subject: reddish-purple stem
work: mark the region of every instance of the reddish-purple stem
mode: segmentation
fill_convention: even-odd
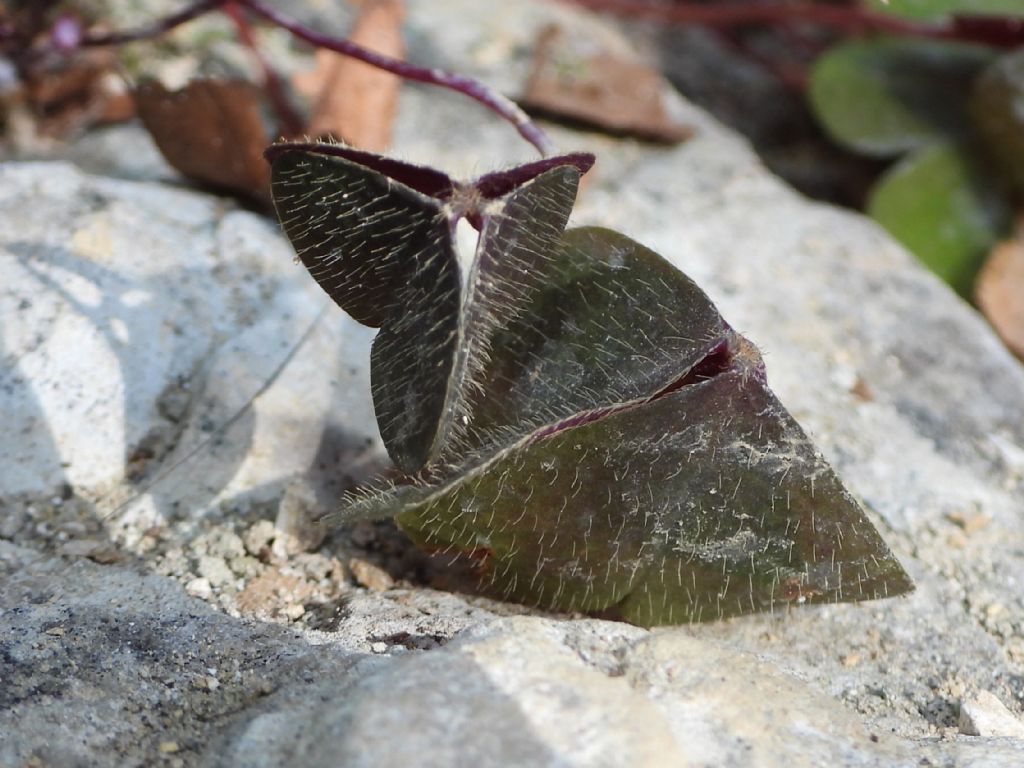
[[[242,44],[250,50],[261,71],[264,89],[279,121],[279,131],[286,136],[293,137],[301,135],[304,131],[305,122],[302,117],[294,108],[288,96],[284,81],[260,50],[244,10],[232,1],[223,7],[224,13],[228,15],[235,25],[237,37]]]
[[[756,2],[741,2],[727,5],[699,4],[684,2],[668,5],[648,0],[561,0],[596,11],[631,17],[646,17],[674,23],[722,27],[756,24],[787,24],[806,23],[854,32],[874,31],[906,36],[969,41],[1004,47],[1013,47],[1020,44],[1023,31],[1018,19],[1007,17],[973,17],[957,16],[951,21],[924,23],[872,12],[853,6],[836,6],[805,2],[768,3]]]
[[[771,57],[763,55],[752,46],[748,45],[742,34],[736,28],[721,28],[712,30],[723,44],[745,56],[760,65],[786,87],[795,90],[803,90],[807,87],[808,76],[806,71],[798,66],[777,61]]]
[[[553,146],[547,137],[514,102],[474,79],[436,69],[418,66],[368,50],[347,40],[330,37],[307,28],[290,18],[283,15],[260,0],[236,0],[239,4],[248,8],[251,12],[280,27],[314,46],[334,51],[357,59],[378,68],[395,74],[405,79],[450,89],[461,93],[479,102],[513,124],[517,131],[543,155],[549,155],[553,150]]]
[[[479,102],[512,124],[521,136],[533,145],[544,156],[553,152],[553,146],[548,138],[514,102],[474,79],[436,69],[419,66],[373,52],[347,40],[331,37],[310,29],[259,0],[200,0],[187,8],[143,28],[127,31],[84,35],[82,45],[92,46],[121,44],[155,37],[210,11],[231,4],[245,8],[254,15],[286,30],[296,37],[316,47],[327,49],[356,59],[409,80],[451,89]]]
[[[732,26],[744,24],[775,24],[808,23],[853,31],[874,30],[906,35],[922,36],[948,36],[951,31],[950,25],[922,24],[871,12],[854,7],[824,5],[807,2],[765,3],[758,2],[734,3],[726,5],[679,3],[669,5],[645,0],[566,0],[572,4],[584,6],[593,10],[633,16],[647,16],[677,23],[710,26]]]
[[[163,18],[149,25],[132,30],[103,33],[88,33],[83,37],[82,46],[99,46],[118,45],[158,37],[177,27],[224,5],[229,0],[200,0],[180,11]]]

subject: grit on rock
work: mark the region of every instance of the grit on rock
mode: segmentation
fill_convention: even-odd
[[[764,350],[771,385],[847,482],[918,585],[908,598],[651,631],[575,616],[554,616],[461,593],[459,576],[414,550],[387,524],[360,524],[321,538],[305,524],[350,486],[385,468],[370,404],[367,367],[370,332],[328,305],[272,222],[220,198],[174,186],[149,147],[119,163],[108,145],[146,147],[135,127],[87,139],[91,174],[68,162],[0,165],[0,311],[2,315],[0,510],[0,765],[425,765],[1008,766],[1024,764],[1024,534],[1024,371],[973,312],[866,218],[809,202],[768,174],[742,139],[675,96],[671,106],[697,130],[693,140],[669,149],[553,128],[561,148],[595,150],[599,160],[573,221],[614,227],[660,252],[705,287],[729,322]],[[440,4],[415,0],[408,11],[409,57],[482,78],[511,94],[520,90],[535,34],[552,20],[617,33],[556,4],[514,0],[493,8],[465,0]],[[464,176],[531,158],[530,149],[509,127],[460,97],[410,86],[402,92],[395,154]]]

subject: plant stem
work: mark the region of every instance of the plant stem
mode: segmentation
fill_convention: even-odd
[[[230,2],[223,7],[223,12],[230,17],[235,25],[237,37],[242,44],[249,49],[261,70],[264,88],[279,120],[279,132],[290,138],[299,137],[304,131],[305,122],[294,108],[288,96],[284,81],[263,54],[258,45],[252,28],[243,9],[233,2]]]
[[[438,86],[459,92],[479,102],[511,123],[521,135],[539,151],[542,156],[553,152],[553,146],[548,138],[514,102],[474,79],[437,69],[418,66],[368,50],[347,40],[330,37],[309,29],[258,0],[237,0],[238,4],[247,8],[254,14],[290,32],[296,37],[316,47],[328,49],[354,58],[408,80]]]
[[[731,26],[753,24],[776,24],[809,23],[852,31],[875,30],[907,35],[945,36],[951,33],[949,25],[921,24],[852,7],[823,5],[807,2],[766,3],[754,2],[740,2],[724,6],[682,3],[668,5],[644,0],[567,0],[568,2],[595,10],[624,15],[653,17],[675,23],[711,26]]]
[[[180,25],[221,7],[230,14],[230,9],[223,6],[235,6],[247,9],[250,13],[286,30],[296,37],[316,47],[328,49],[356,59],[409,80],[454,90],[479,102],[513,125],[519,134],[536,148],[542,156],[551,154],[554,146],[546,135],[517,104],[477,80],[441,70],[419,66],[373,52],[347,40],[331,37],[310,29],[259,0],[199,0],[181,11],[166,17],[148,26],[133,30],[85,35],[80,43],[84,46],[117,45],[157,37]]]
[[[200,0],[180,11],[163,18],[150,25],[127,31],[104,33],[87,33],[83,38],[81,45],[86,46],[104,46],[117,45],[154,38],[166,33],[175,28],[226,4],[229,0]]]

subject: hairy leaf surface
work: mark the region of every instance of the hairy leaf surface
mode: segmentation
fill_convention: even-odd
[[[374,346],[373,395],[408,398],[401,416],[432,439],[431,446],[392,437],[389,450],[418,472],[408,483],[346,500],[340,518],[391,517],[422,547],[472,559],[486,590],[503,597],[558,610],[595,612],[648,626],[705,620],[778,608],[791,603],[851,601],[898,595],[912,584],[856,501],[767,386],[762,360],[753,345],[732,330],[700,288],[654,252],[616,232],[594,227],[564,231],[582,164],[562,158],[491,175],[463,185],[418,171],[402,171],[383,158],[360,161],[360,172],[302,151],[273,163],[279,211],[302,259],[339,304],[360,309],[364,290],[375,295],[365,319],[383,327]],[[392,213],[398,221],[391,240],[372,215],[366,224],[340,200],[373,184],[372,204],[397,212],[411,200],[412,213]],[[476,223],[482,234],[465,277],[455,267],[450,224],[461,215]],[[408,384],[400,376],[425,360],[430,371]],[[393,348],[380,341],[394,327],[408,333]],[[438,342],[426,317],[453,330]],[[380,234],[379,247],[360,251],[361,243]],[[317,192],[306,192],[312,175]]]

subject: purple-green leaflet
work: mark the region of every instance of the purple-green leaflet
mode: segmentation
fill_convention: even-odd
[[[591,227],[565,230],[580,178],[594,161],[589,154],[556,157],[460,183],[436,171],[334,144],[283,144],[270,147],[273,195],[279,217],[301,260],[328,294],[358,321],[380,329],[371,351],[371,387],[384,447],[409,480],[344,499],[339,520],[391,517],[421,547],[471,558],[487,593],[551,609],[597,613],[647,626],[698,621],[782,608],[789,604],[864,600],[898,595],[912,589],[911,581],[858,504],[768,387],[757,348],[730,328],[701,289],[657,254],[617,232]],[[463,272],[455,251],[455,226],[465,217],[480,233],[473,261]]]

